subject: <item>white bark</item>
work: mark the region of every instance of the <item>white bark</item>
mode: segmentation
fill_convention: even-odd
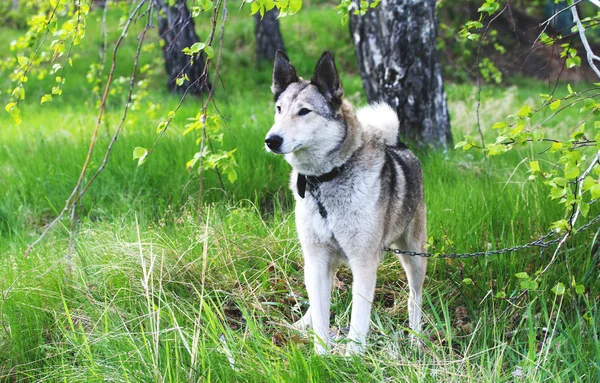
[[[448,110],[436,49],[436,41],[437,29],[435,11],[435,0],[382,0],[378,7],[370,10],[363,16],[351,15],[350,27],[364,88],[370,102],[385,101],[396,109],[400,122],[400,139],[410,141],[419,146],[432,146],[445,149],[452,143]],[[358,9],[358,1],[354,0],[353,8]]]

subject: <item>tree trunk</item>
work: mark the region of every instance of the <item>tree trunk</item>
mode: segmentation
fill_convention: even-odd
[[[255,27],[255,31],[256,53],[257,61],[273,61],[275,56],[275,52],[279,49],[285,52],[283,40],[279,26],[278,11],[275,7],[273,9],[265,13],[263,19],[258,12],[254,15]]]
[[[353,40],[363,85],[369,101],[385,101],[396,109],[400,122],[400,139],[410,141],[420,148],[429,146],[445,149],[452,144],[448,109],[436,49],[437,22],[435,12],[436,0],[383,0],[376,8],[368,10],[364,17],[353,14],[359,3],[355,0],[350,18],[350,30]]]
[[[199,95],[210,87],[208,80],[208,73],[204,73],[205,69],[205,58],[204,54],[194,58],[182,52],[184,48],[190,47],[195,43],[200,41],[195,31],[195,25],[193,20],[184,0],[176,0],[173,6],[169,7],[166,0],[154,0],[158,11],[158,26],[159,34],[164,41],[163,54],[168,79],[167,87],[170,91],[182,94],[189,88],[188,93]],[[187,78],[180,87],[176,84],[176,79],[187,75]]]

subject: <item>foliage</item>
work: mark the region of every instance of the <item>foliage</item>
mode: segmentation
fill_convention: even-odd
[[[85,24],[90,8],[90,2],[76,2],[71,4],[57,0],[39,3],[39,6],[34,8],[37,12],[28,21],[29,29],[23,36],[11,42],[10,50],[16,54],[2,62],[2,69],[12,69],[11,78],[10,102],[4,108],[13,118],[16,125],[21,124],[21,115],[18,103],[25,98],[25,85],[30,77],[36,76],[38,80],[50,75],[55,75],[55,82],[50,91],[41,98],[41,104],[51,101],[53,96],[62,94],[62,86],[65,81],[64,72],[67,65],[73,65],[70,53],[73,47],[80,44],[85,34]],[[53,39],[48,44],[44,44],[49,36]]]
[[[114,147],[108,166],[81,204],[81,228],[71,269],[63,268],[68,239],[66,231],[56,231],[28,257],[22,256],[24,248],[47,224],[78,179],[103,86],[96,80],[108,71],[94,57],[105,36],[88,33],[101,28],[102,13],[89,13],[87,43],[73,47],[73,66],[66,65],[61,95],[41,105],[39,101],[57,83],[52,75],[40,80],[42,90],[27,84],[27,98],[17,100],[25,118],[19,127],[11,126],[9,114],[1,115],[0,150],[0,286],[0,379],[54,381],[350,381],[595,381],[598,375],[599,334],[597,237],[575,234],[568,248],[569,264],[555,265],[538,281],[539,271],[548,264],[548,254],[527,251],[502,257],[463,261],[431,260],[425,294],[426,328],[423,351],[416,357],[405,334],[407,285],[394,258],[386,259],[379,272],[370,350],[362,359],[312,357],[310,344],[287,326],[306,308],[301,262],[286,183],[288,167],[282,160],[264,153],[262,138],[272,119],[269,68],[256,68],[250,60],[252,25],[247,16],[232,10],[219,73],[228,90],[216,93],[220,113],[210,108],[204,119],[195,100],[180,100],[163,90],[157,43],[143,46],[139,66],[144,87],[136,87],[126,127]],[[535,106],[538,93],[551,94],[545,84],[531,81],[512,88],[482,87],[481,126],[490,148],[501,129],[507,138],[496,149],[504,154],[486,162],[471,139],[471,150],[422,155],[431,251],[471,251],[526,243],[547,232],[549,222],[565,219],[564,206],[544,197],[572,170],[591,156],[577,144],[594,132],[596,105],[588,101],[598,90],[571,91],[564,86]],[[299,71],[308,74],[324,45],[336,49],[346,93],[356,105],[363,103],[348,33],[334,19],[335,9],[307,9],[281,25],[295,50],[291,57]],[[220,156],[235,149],[237,183],[226,187],[232,203],[224,203],[216,173],[206,175],[206,213],[200,217],[195,210],[197,173],[180,172],[198,152],[204,130],[216,148],[198,155],[225,172]],[[106,141],[120,121],[137,40],[125,39],[100,134]],[[472,84],[446,86],[455,135],[471,133],[478,92]],[[344,268],[336,276],[332,325],[338,329],[347,326],[350,277]],[[589,114],[582,136],[571,137],[571,129]],[[553,142],[544,141],[553,133],[564,138],[561,147],[552,153]],[[163,136],[157,156],[146,157],[158,134]],[[108,20],[116,26],[123,14],[117,9],[108,11]],[[89,162],[92,169],[100,168],[103,158],[97,151]],[[212,30],[207,22],[197,26],[204,37]],[[584,198],[591,197],[595,185],[588,180]],[[139,37],[144,25],[138,25],[128,35]],[[588,216],[598,214],[598,203],[591,203]],[[148,161],[141,167],[131,161],[133,147],[138,161]],[[14,32],[0,29],[0,40],[10,35]],[[572,177],[563,189],[576,187]],[[115,42],[119,34],[111,33],[107,40]],[[520,164],[528,165],[530,172],[521,171]],[[507,125],[490,128],[499,120]],[[534,152],[548,148],[542,156]]]
[[[15,5],[15,0],[6,0],[1,2],[0,3],[0,22],[2,26],[18,29],[25,29],[27,26],[30,14],[38,11],[40,6],[44,6],[38,0],[18,0]],[[23,12],[23,9],[28,9],[28,12]]]
[[[302,6],[302,0],[251,0],[245,2],[251,4],[251,14],[253,15],[259,13],[263,18],[265,13],[275,8],[279,11],[279,17],[283,17],[288,16],[295,14],[301,10]]]
[[[600,114],[600,105],[594,100],[599,95],[597,86],[577,93],[568,85],[568,95],[556,98],[554,94],[540,94],[541,105],[534,110],[530,105],[524,105],[518,112],[493,125],[496,135],[494,142],[477,144],[472,136],[466,136],[465,141],[459,142],[456,146],[468,150],[472,148],[480,148],[490,156],[502,154],[517,146],[524,146],[534,142],[550,142],[550,146],[535,157],[532,152],[530,163],[530,180],[541,177],[550,189],[549,197],[564,205],[568,219],[562,219],[553,223],[552,227],[560,231],[570,232],[579,212],[586,218],[590,209],[600,195],[600,165],[597,154],[586,149],[593,146],[600,151],[600,121],[595,121]],[[581,116],[568,137],[548,137],[547,122],[570,108],[577,108]],[[582,61],[571,44],[560,44],[563,49],[561,55],[568,69],[580,65]],[[484,10],[491,15],[499,9],[492,0],[487,0],[479,10]],[[543,44],[554,44],[562,38],[560,36],[550,37],[542,31],[540,38]],[[550,115],[540,123],[532,124],[532,115],[543,113]],[[546,157],[551,166],[540,166],[540,160]],[[593,129],[586,131],[586,123],[591,126],[593,121]]]
[[[482,54],[482,49],[488,52],[490,47],[497,55],[504,55],[506,50],[498,30],[489,27],[490,20],[500,8],[500,2],[496,0],[485,0],[482,5],[474,10],[471,3],[461,2],[442,1],[438,3],[438,11],[440,15],[440,37],[438,43],[438,49],[447,52],[453,59],[452,65],[456,69],[452,71],[446,70],[445,72],[449,78],[457,80],[467,80],[471,68],[478,67],[477,73],[482,77],[484,81],[499,84],[502,80],[502,74],[494,62]],[[469,20],[468,15],[475,12],[478,16],[477,20]]]
[[[5,71],[11,71],[12,87],[10,100],[4,108],[13,118],[16,125],[20,124],[22,119],[19,104],[25,97],[26,83],[29,77],[35,76],[39,82],[49,75],[55,75],[55,82],[50,91],[41,97],[40,104],[47,104],[56,97],[62,95],[67,64],[73,66],[73,48],[78,46],[85,36],[87,18],[90,10],[91,1],[68,4],[59,0],[54,0],[43,4],[30,18],[28,32],[11,42],[11,50],[16,53],[16,59],[10,58],[4,59],[1,68]],[[100,62],[90,64],[87,79],[98,98],[96,105],[100,110],[100,122],[107,97],[126,93],[126,88],[129,84],[129,97],[124,110],[122,126],[129,109],[136,110],[147,97],[148,79],[139,79],[140,76],[151,76],[161,62],[156,60],[137,69],[137,61],[142,49],[145,31],[141,34],[133,73],[130,77],[120,76],[113,81],[113,77],[116,61],[107,62],[106,14],[110,8],[115,8],[123,13],[119,23],[124,23],[123,32],[114,47],[115,55],[132,21],[142,18],[146,14],[151,15],[152,2],[148,0],[145,14],[140,11],[146,1],[142,1],[129,7],[125,2],[113,3],[106,1],[102,28],[105,40],[100,52]],[[200,150],[190,162],[196,163],[200,159],[207,164],[207,168],[218,171],[221,167],[232,183],[236,180],[234,150],[209,152],[204,145],[204,140],[197,139]],[[138,165],[144,164],[157,142],[172,121],[178,109],[174,108],[158,125],[156,142],[150,149],[135,147],[133,151],[133,158],[138,160]],[[190,61],[201,59],[199,54],[204,53],[209,65],[214,56],[212,37],[204,43],[197,43],[190,47],[184,49],[184,53],[190,56]],[[218,3],[216,9],[211,1],[192,5],[192,13],[197,17],[207,11],[212,11],[215,19],[223,5],[222,1]],[[202,124],[195,124],[195,130],[199,129],[204,137],[209,133],[208,140],[223,141],[213,123],[207,131]],[[207,115],[207,111],[204,107],[195,120],[217,121],[217,115]],[[150,53],[159,42],[144,45],[143,51]],[[157,105],[149,101],[147,106],[150,110],[157,109]],[[177,80],[177,85],[183,86],[183,76]],[[49,36],[56,38],[48,44],[46,40]],[[151,20],[147,18],[145,26],[150,27]],[[209,35],[214,36],[215,26]],[[118,127],[115,137],[120,133]],[[106,68],[112,66],[110,71]]]

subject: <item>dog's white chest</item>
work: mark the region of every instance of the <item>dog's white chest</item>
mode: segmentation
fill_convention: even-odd
[[[308,188],[304,199],[297,196],[296,201],[296,216],[297,228],[301,239],[305,236],[319,243],[343,247],[347,244],[352,244],[358,237],[370,237],[369,233],[375,233],[378,229],[376,216],[380,190],[376,182],[367,179],[357,181],[348,179],[339,182],[334,181],[320,184],[316,187]]]

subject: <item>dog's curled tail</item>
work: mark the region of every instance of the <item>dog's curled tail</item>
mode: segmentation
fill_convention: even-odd
[[[357,117],[363,128],[370,133],[381,136],[388,145],[396,145],[397,143],[399,127],[399,122],[396,111],[389,105],[383,102],[379,102],[360,108],[357,112]]]

